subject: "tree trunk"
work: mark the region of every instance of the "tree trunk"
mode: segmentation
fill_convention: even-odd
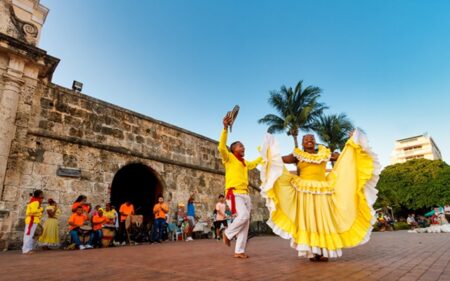
[[[297,136],[299,135],[295,134],[296,135],[292,134],[292,136],[294,140],[295,149],[296,148],[298,148],[298,141]],[[299,170],[298,165],[296,165],[296,172],[298,177],[300,174],[300,168]]]
[[[294,140],[294,144],[295,148],[298,148],[298,142],[297,135],[292,135]]]

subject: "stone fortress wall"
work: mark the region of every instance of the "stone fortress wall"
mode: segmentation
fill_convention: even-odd
[[[15,248],[20,246],[24,228],[25,207],[33,190],[42,189],[47,197],[57,201],[63,211],[60,221],[61,236],[65,233],[71,205],[79,194],[87,195],[90,203],[103,205],[110,201],[112,181],[119,170],[134,162],[147,166],[158,182],[158,190],[170,201],[171,209],[175,209],[178,202],[185,203],[192,192],[196,192],[197,212],[203,219],[211,215],[218,194],[223,193],[224,185],[224,172],[219,155],[216,141],[186,130],[125,109],[51,83],[51,79],[59,60],[36,47],[40,33],[27,35],[26,21],[35,18],[36,32],[40,32],[39,20],[43,24],[48,10],[36,0],[11,0],[0,4],[0,70],[0,249]],[[269,215],[257,190],[259,183],[259,171],[253,171],[250,176],[251,192],[254,207],[252,221],[264,221]],[[217,138],[222,127],[218,126]],[[22,29],[22,34],[13,28]],[[10,28],[3,28],[6,23]],[[6,16],[11,20],[5,21]]]

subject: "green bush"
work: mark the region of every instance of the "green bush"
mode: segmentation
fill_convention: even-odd
[[[397,222],[394,224],[395,230],[409,230],[411,228],[410,225],[409,225],[405,222]]]

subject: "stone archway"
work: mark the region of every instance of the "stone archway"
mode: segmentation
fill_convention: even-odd
[[[119,212],[120,205],[129,199],[134,206],[136,214],[140,214],[144,216],[144,220],[147,222],[153,219],[152,211],[158,195],[161,195],[163,191],[163,185],[157,173],[148,166],[141,163],[131,163],[118,170],[113,179],[111,187],[111,195],[110,200]]]

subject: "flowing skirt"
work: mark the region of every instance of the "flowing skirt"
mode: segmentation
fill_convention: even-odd
[[[40,245],[47,246],[58,246],[60,243],[59,234],[58,219],[54,218],[48,218],[45,222],[43,226],[43,232],[38,241]]]
[[[375,213],[372,207],[377,197],[376,185],[380,171],[380,167],[376,155],[372,153],[363,134],[357,130],[347,143],[333,169],[327,176],[327,181],[305,180],[288,172],[283,164],[278,145],[272,135],[267,134],[261,151],[264,161],[261,173],[261,194],[266,200],[266,205],[270,212],[270,217],[267,223],[277,235],[285,239],[289,239],[292,247],[297,250],[299,256],[311,257],[317,254],[332,258],[338,257],[342,255],[341,249],[357,246],[368,241],[375,221]]]

